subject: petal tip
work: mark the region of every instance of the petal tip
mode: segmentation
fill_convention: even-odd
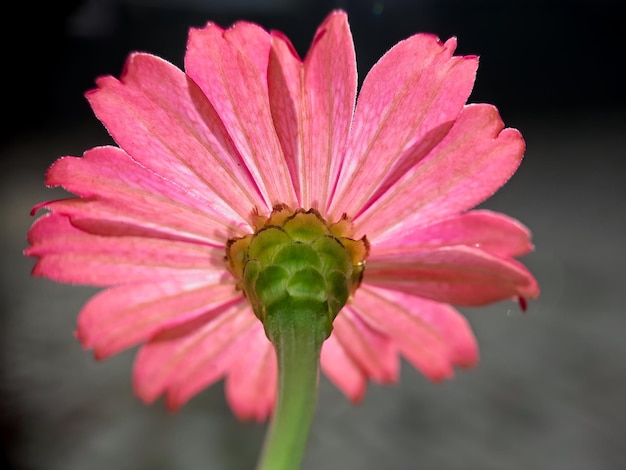
[[[166,408],[169,413],[174,414],[178,412],[182,407],[186,401],[175,396],[173,392],[168,392],[166,398]]]

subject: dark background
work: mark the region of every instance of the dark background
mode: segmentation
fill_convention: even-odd
[[[4,40],[5,115],[8,119],[2,130],[9,138],[38,126],[48,128],[52,122],[63,127],[88,118],[92,115],[81,93],[93,86],[94,77],[103,74],[118,74],[129,51],[138,50],[156,53],[181,67],[188,27],[204,25],[209,19],[225,27],[240,18],[258,22],[268,29],[279,29],[288,35],[302,55],[306,52],[315,28],[333,7],[348,10],[358,52],[359,70],[361,79],[377,59],[397,41],[419,31],[432,32],[444,39],[457,35],[459,41],[458,54],[476,54],[481,56],[480,73],[472,100],[496,103],[503,113],[579,113],[622,108],[626,100],[624,76],[618,73],[626,29],[626,17],[620,10],[619,1],[447,0],[336,1],[320,0],[230,0],[69,0],[64,2],[15,3],[12,15],[5,15]],[[10,27],[12,22],[21,27],[19,33]]]
[[[538,277],[543,293],[524,316],[509,303],[465,311],[481,343],[482,361],[474,371],[462,371],[449,383],[434,385],[406,366],[398,387],[371,386],[362,404],[353,406],[323,378],[319,406],[303,468],[516,470],[520,469],[615,470],[626,469],[626,323],[624,265],[626,239],[624,165],[626,150],[625,88],[622,68],[626,22],[618,1],[515,1],[483,0],[363,1],[231,0],[226,2],[194,0],[76,0],[72,2],[7,3],[2,22],[3,122],[0,137],[2,215],[0,308],[0,463],[12,470],[143,470],[252,469],[264,435],[264,425],[237,422],[225,404],[221,383],[200,394],[175,416],[167,413],[161,403],[147,408],[132,395],[130,371],[134,350],[97,364],[72,337],[76,313],[94,290],[62,285],[29,277],[32,260],[22,257],[31,206],[62,193],[42,187],[45,169],[60,155],[79,155],[88,148],[111,142],[82,97],[99,74],[119,75],[126,56],[133,50],[152,52],[181,66],[188,27],[214,21],[224,26],[243,18],[286,33],[303,55],[317,26],[332,8],[347,9],[355,40],[360,77],[396,42],[418,31],[433,32],[443,39],[458,36],[458,53],[482,56],[476,86],[469,101],[496,103],[507,125],[521,129],[529,146],[523,165],[510,182],[483,206],[511,214],[533,229],[537,250],[523,260]]]

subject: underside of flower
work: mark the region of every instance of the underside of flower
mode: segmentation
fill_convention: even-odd
[[[203,389],[224,378],[227,402],[240,419],[278,419],[282,446],[273,454],[278,460],[298,449],[291,438],[310,425],[320,370],[355,404],[363,398],[369,380],[385,384],[398,382],[403,358],[434,382],[453,377],[455,367],[472,367],[479,359],[478,345],[469,323],[453,306],[474,307],[517,298],[522,309],[541,292],[536,280],[518,258],[534,250],[529,229],[507,215],[476,208],[516,173],[526,146],[520,131],[506,127],[494,105],[466,104],[476,77],[478,57],[455,55],[456,38],[443,41],[431,34],[414,34],[389,49],[362,79],[358,78],[354,44],[345,12],[334,11],[323,21],[303,59],[284,35],[244,21],[225,29],[214,23],[190,30],[183,70],[154,55],[138,52],[130,55],[121,77],[103,76],[86,96],[94,112],[117,145],[96,146],[81,157],[67,156],[56,161],[46,174],[46,184],[77,195],[36,205],[49,211],[30,228],[25,255],[38,258],[32,273],[58,281],[107,288],[87,302],[79,315],[76,337],[101,360],[140,344],[134,367],[134,389],[147,404],[165,394],[169,409],[177,409]]]
[[[225,257],[230,271],[237,280],[237,288],[244,292],[251,304],[255,314],[265,325],[268,318],[275,314],[305,309],[325,324],[326,336],[330,335],[333,320],[361,283],[369,247],[366,237],[357,240],[350,238],[352,231],[350,220],[345,215],[335,223],[328,224],[316,209],[292,209],[285,205],[276,205],[269,217],[255,216],[255,234],[228,240]]]

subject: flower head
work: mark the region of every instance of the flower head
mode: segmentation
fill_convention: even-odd
[[[478,361],[477,343],[466,320],[450,305],[477,306],[505,299],[534,298],[540,293],[534,277],[515,258],[532,250],[529,230],[504,214],[472,209],[495,192],[516,171],[526,147],[519,131],[504,127],[495,106],[467,103],[479,61],[475,56],[454,56],[455,38],[442,43],[433,35],[417,34],[395,45],[371,68],[358,94],[354,46],[345,13],[336,10],[322,23],[304,60],[284,36],[242,21],[225,30],[212,23],[190,31],[183,71],[152,54],[132,53],[121,78],[102,77],[87,97],[95,113],[119,146],[94,147],[81,157],[63,157],[48,170],[46,184],[63,187],[78,197],[41,203],[49,212],[35,221],[29,233],[27,255],[39,258],[32,273],[59,281],[107,287],[84,306],[78,320],[77,336],[100,359],[141,343],[134,367],[135,392],[148,403],[165,394],[170,408],[179,407],[204,388],[224,377],[228,400],[238,417],[264,419],[273,407],[276,390],[276,359],[237,267],[237,240],[248,240],[277,217],[275,209],[314,214],[342,247],[366,239],[370,249],[351,247],[341,292],[326,299],[341,299],[332,334],[322,346],[321,368],[353,402],[363,397],[368,379],[385,383],[398,380],[400,355],[433,381],[452,377],[454,366],[469,367]]]

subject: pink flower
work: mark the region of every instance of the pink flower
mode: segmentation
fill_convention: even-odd
[[[371,246],[361,286],[335,319],[333,332],[322,348],[321,368],[353,402],[363,397],[368,379],[388,384],[398,379],[400,354],[433,381],[452,377],[454,366],[469,367],[478,361],[477,343],[466,320],[450,304],[475,307],[504,299],[533,298],[540,292],[534,277],[514,258],[533,250],[527,228],[503,214],[471,209],[498,190],[516,170],[526,147],[519,131],[504,126],[495,107],[485,104],[465,104],[474,83],[478,58],[453,56],[456,39],[442,43],[433,35],[417,34],[397,44],[380,59],[366,77],[358,97],[354,46],[345,13],[336,11],[319,27],[307,56],[301,60],[285,36],[242,21],[225,30],[214,24],[190,31],[184,72],[158,57],[142,53],[131,54],[121,80],[102,76],[87,97],[94,111],[120,147],[95,147],[80,157],[62,157],[47,171],[47,185],[63,187],[79,197],[41,203],[49,212],[33,223],[26,254],[38,258],[32,274],[60,281],[108,287],[85,305],[78,318],[77,338],[101,360],[140,343],[133,373],[136,393],[148,403],[165,393],[169,407],[176,408],[209,385],[224,377],[227,398],[238,417],[264,419],[272,409],[276,392],[276,366],[273,348],[224,261],[226,241],[254,232],[252,213],[268,216],[276,203],[304,209],[314,208],[331,223],[346,214],[353,224],[355,237],[367,236]]]

